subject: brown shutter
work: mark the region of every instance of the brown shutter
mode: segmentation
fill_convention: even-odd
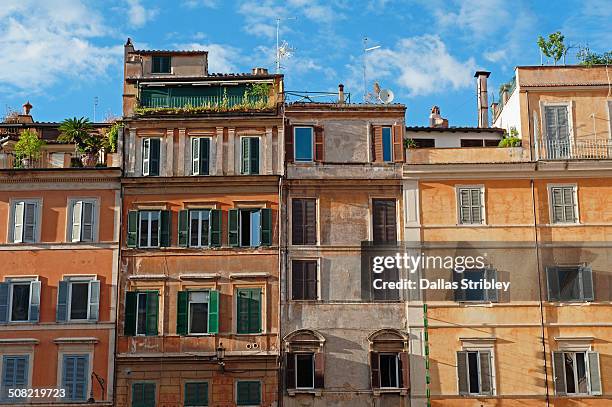
[[[371,130],[372,138],[372,158],[374,162],[383,162],[383,154],[382,131],[382,126],[372,126],[372,132]]]
[[[324,388],[324,379],[325,361],[325,357],[324,353],[320,352],[314,354],[314,364],[315,368],[314,377],[314,388]]]
[[[304,224],[303,226],[304,230],[304,243],[309,244],[316,244],[316,223],[317,219],[316,212],[316,199],[309,199],[304,201],[304,216],[303,214]]]
[[[293,137],[293,126],[286,122],[285,125],[285,158],[286,162],[293,162],[294,160]]]
[[[379,353],[377,352],[370,352],[370,357],[371,379],[371,385],[372,389],[381,387],[380,386],[379,365]]]
[[[409,357],[407,352],[402,352],[399,354],[399,358],[401,370],[401,374],[400,378],[401,382],[400,387],[405,388],[410,388],[410,372]]]
[[[295,389],[295,355],[292,353],[286,353],[286,389]]]
[[[393,125],[392,129],[393,145],[393,158],[395,162],[404,162],[403,136],[403,125]]]
[[[322,126],[314,126],[315,140],[315,154],[314,161],[319,162],[323,162],[324,158],[324,134]]]
[[[292,228],[291,232],[292,236],[292,244],[297,245],[304,244],[304,226],[305,222],[304,215],[304,200],[300,199],[292,199]]]

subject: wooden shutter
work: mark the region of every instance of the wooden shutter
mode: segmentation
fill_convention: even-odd
[[[547,267],[546,269],[547,281],[548,301],[558,301],[560,298],[559,272],[558,267]]]
[[[145,137],[142,141],[142,172],[143,176],[148,176],[150,171],[150,152],[151,148],[150,143],[151,139]]]
[[[124,336],[134,336],[136,333],[136,324],[137,302],[137,292],[132,292],[128,291],[126,294],[125,306],[124,325]]]
[[[159,301],[159,295],[157,291],[148,291],[146,297],[146,336],[154,336],[158,335],[158,323]]]
[[[250,142],[250,153],[249,174],[259,174],[259,137],[252,137],[248,139]]]
[[[304,224],[304,236],[306,244],[316,244],[317,238],[317,223],[316,200],[314,199],[305,199]]]
[[[485,294],[485,298],[487,301],[496,302],[498,301],[498,290],[494,287],[489,289],[487,289]],[[497,283],[497,270],[489,268],[487,268],[484,273],[485,279],[489,281],[493,280]]]
[[[10,388],[14,389],[27,387],[28,381],[28,364],[29,356],[3,356],[2,381],[2,386],[4,391]],[[6,398],[6,393],[2,395]]]
[[[29,322],[33,322],[35,323],[39,321],[40,308],[40,304],[41,282],[39,281],[32,281],[30,284],[30,295],[29,318]]]
[[[234,247],[239,246],[239,234],[240,230],[239,225],[239,209],[230,209],[228,212],[228,241],[229,245]]]
[[[82,211],[83,201],[77,201],[73,203],[72,213],[72,217],[71,240],[73,242],[77,242],[81,241],[81,227]]]
[[[25,206],[25,202],[17,202],[14,207],[14,215],[13,238],[13,243],[19,243],[23,242],[24,216]]]
[[[252,333],[260,333],[262,330],[261,312],[262,304],[262,289],[250,289],[249,312],[249,331]]]
[[[592,271],[591,267],[580,267],[579,269],[580,277],[582,285],[582,300],[589,301],[594,301],[594,291],[593,286]]]
[[[261,214],[260,237],[260,241],[262,246],[270,246],[272,243],[272,213],[271,209],[267,208],[263,208],[260,210]]]
[[[460,283],[463,278],[464,278],[464,274],[455,270],[452,270],[453,280],[453,282],[457,283],[457,287],[454,291],[454,301],[459,302],[466,301],[466,292],[467,291],[462,288]]]
[[[220,210],[214,209],[210,211],[210,246],[217,247],[221,246],[222,224],[222,211]]]
[[[182,335],[188,335],[188,309],[189,291],[178,291],[177,308],[177,334]]]
[[[138,239],[138,211],[131,210],[133,211],[128,211],[128,217],[127,240],[127,247],[136,247]]]
[[[100,281],[96,280],[89,281],[89,305],[88,303],[89,311],[89,316],[88,321],[99,321],[99,313],[100,291]]]
[[[370,352],[370,361],[371,381],[371,385],[372,389],[380,388],[380,381],[379,358],[379,352]]]
[[[595,352],[587,352],[588,367],[589,373],[589,384],[590,388],[589,391],[591,395],[601,395],[602,393],[601,377],[600,370],[599,353]]]
[[[483,218],[482,213],[482,190],[478,188],[476,189],[470,189],[471,200],[472,222],[477,224],[482,222]]]
[[[213,334],[217,334],[219,331],[219,291],[213,290],[209,290],[209,303],[208,326],[208,333]]]
[[[64,322],[67,320],[68,306],[67,302],[68,298],[68,294],[69,284],[67,281],[59,281],[58,286],[58,298],[56,312],[56,322]]]
[[[372,144],[372,158],[374,162],[383,162],[383,149],[382,130],[382,126],[371,126]]]
[[[314,387],[320,389],[325,387],[324,383],[325,383],[324,379],[325,367],[325,354],[322,352],[318,352],[313,355],[314,359]]]
[[[315,148],[314,161],[317,162],[324,162],[324,130],[322,126],[314,126],[314,135],[315,139],[314,144]]]
[[[399,352],[400,374],[400,387],[405,388],[410,388],[410,367],[409,356],[408,352]]]
[[[553,376],[555,387],[555,395],[566,395],[567,391],[565,377],[565,369],[564,362],[565,364],[564,356],[563,352],[553,352]]]
[[[9,307],[9,294],[10,284],[6,283],[0,283],[0,323],[8,323]]]
[[[295,364],[295,353],[285,353],[286,365],[286,389],[296,389]]]
[[[242,174],[250,174],[250,147],[249,138],[245,137],[243,138],[242,139],[242,157],[241,166],[242,166],[241,170]]]
[[[293,300],[299,300],[306,299],[305,290],[305,262],[301,260],[293,260],[291,266],[291,273],[292,271],[291,280],[292,284],[291,291]]]
[[[285,161],[289,163],[294,161],[294,136],[293,127],[286,122],[285,125]]]
[[[161,140],[158,138],[150,138],[150,150],[149,175],[156,176],[160,175],[160,155]]]
[[[23,237],[22,241],[31,243],[36,241],[36,228],[37,208],[37,204],[32,202],[27,202],[24,207],[23,222]]]
[[[403,134],[403,125],[396,124],[392,126],[393,150],[393,160],[396,162],[404,162]]]
[[[189,244],[189,210],[180,210],[178,217],[178,245],[181,247],[187,247]]]
[[[467,363],[467,351],[457,351],[457,365],[458,385],[459,395],[465,395],[469,394],[468,374]]]
[[[199,144],[199,175],[209,175],[210,157],[210,138],[201,138]]]
[[[94,202],[83,202],[82,205],[81,231],[81,241],[90,242],[94,241],[94,227],[95,219]]]
[[[492,382],[491,359],[491,353],[487,351],[479,351],[480,366],[480,370],[481,378],[480,376],[481,384],[481,394],[485,394],[489,395],[492,394]]]
[[[192,174],[195,175],[200,175],[200,141],[201,139],[197,137],[193,137],[192,140]]]
[[[317,260],[312,260],[310,261],[306,261],[304,267],[305,280],[304,282],[305,292],[304,299],[314,300],[318,299],[317,274]]]
[[[291,228],[292,244],[296,245],[304,244],[304,221],[305,223],[304,214],[304,210],[305,200],[301,199],[292,199],[292,211],[291,215],[292,221]]]
[[[160,247],[169,247],[171,244],[171,211],[167,210],[161,210],[160,213]]]
[[[388,243],[397,241],[396,209],[395,200],[373,200],[373,240],[380,243]]]

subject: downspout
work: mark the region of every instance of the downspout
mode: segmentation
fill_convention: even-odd
[[[284,193],[283,195],[285,173],[286,169],[284,153],[286,126],[284,93],[281,100],[283,131],[283,141],[278,149],[281,157],[281,163],[278,169],[279,175],[279,187],[278,194],[279,200],[278,225],[279,247],[279,272],[278,295],[279,306],[277,318],[278,331],[279,335],[278,341],[279,349],[278,355],[279,355],[277,375],[278,406],[283,407],[283,381],[284,375],[283,364],[284,356],[282,338],[282,327],[283,299],[282,295],[283,289],[283,282],[287,280],[282,271],[288,268],[283,266],[286,264],[286,242],[283,228],[286,232],[288,225],[288,216],[280,216],[286,214],[287,211],[284,204]]]

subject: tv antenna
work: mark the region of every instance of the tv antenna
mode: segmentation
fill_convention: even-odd
[[[93,121],[95,124],[96,120],[96,112],[99,100],[99,99],[96,95],[93,100],[94,103],[93,108]]]
[[[379,45],[374,46],[370,47],[367,46],[368,38],[364,36],[363,41],[363,80],[364,98],[364,102],[368,101],[366,70],[367,62],[367,53],[376,49],[378,49],[382,47]]]
[[[280,42],[280,24],[281,20],[297,20],[297,17],[284,17],[286,18],[277,17],[276,22],[276,56],[275,60],[276,66],[276,73],[279,74],[281,69],[281,59],[287,58],[291,56],[294,49],[290,47],[286,41]]]
[[[365,96],[364,101],[370,102],[373,101],[377,103],[390,104],[394,99],[394,93],[389,89],[385,89],[381,88],[378,82],[374,82],[373,89],[373,93],[366,93]]]

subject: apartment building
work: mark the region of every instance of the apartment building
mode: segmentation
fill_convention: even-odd
[[[610,88],[605,67],[517,67],[510,95],[501,95],[505,106],[493,105],[494,126],[521,137],[521,145],[509,148],[487,147],[431,147],[408,150],[403,173],[405,239],[419,245],[425,253],[482,254],[487,258],[485,267],[470,267],[461,273],[440,269],[421,270],[430,279],[510,282],[510,290],[479,288],[422,292],[422,301],[409,301],[407,306],[411,337],[418,338],[411,351],[427,361],[411,371],[413,405],[454,406],[606,406],[611,404],[610,355],[610,259],[612,164],[610,157]],[[486,93],[479,98],[480,127],[471,132],[478,135],[488,127]],[[486,89],[487,71],[476,74],[479,90]],[[437,129],[448,137],[462,138],[456,131]]]
[[[33,121],[30,111],[31,105],[26,103],[23,114],[10,116],[0,127],[1,146],[0,159],[0,261],[4,265],[0,271],[0,403],[26,405],[112,405],[113,398],[116,298],[119,253],[118,246],[120,215],[120,169],[107,167],[83,168],[70,167],[75,145],[57,143],[58,123],[41,123]],[[24,128],[33,131],[47,143],[40,158],[25,165],[13,153],[14,144]]]
[[[278,395],[279,317],[279,260],[278,253],[279,186],[283,168],[282,155],[284,128],[282,113],[282,77],[258,68],[249,73],[223,74],[208,73],[206,51],[136,50],[129,39],[125,46],[124,115],[124,134],[123,223],[121,235],[121,269],[119,287],[116,399],[116,406],[194,406],[277,405]]]
[[[281,316],[283,364],[283,406],[408,406],[408,367],[409,342],[403,300],[397,293],[372,289],[371,275],[362,273],[361,257],[362,249],[371,245],[396,245],[403,236],[401,173],[404,157],[403,146],[405,105],[350,104],[345,101],[343,87],[339,86],[338,99],[327,103],[298,102],[286,104],[285,160],[286,174],[282,190],[282,233]]]

